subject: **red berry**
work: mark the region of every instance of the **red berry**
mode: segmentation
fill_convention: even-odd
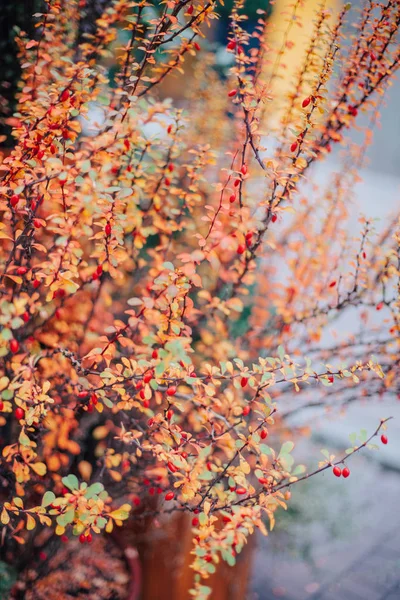
[[[237,94],[237,90],[236,89],[232,89],[232,90],[228,92],[228,97],[233,97]]]
[[[222,519],[224,523],[228,523],[231,522],[231,518],[229,516],[225,515],[222,518]]]
[[[40,560],[45,561],[47,559],[47,555],[44,551],[40,551],[39,554],[39,556]]]
[[[153,359],[157,359],[158,357],[158,353],[157,349],[154,349],[152,352],[152,357]]]
[[[329,285],[329,288],[332,288],[336,286],[336,281],[332,281]]]
[[[243,495],[247,493],[247,490],[245,488],[241,487],[240,487],[236,489],[236,493],[239,495]]]
[[[198,51],[202,50],[201,49],[200,45],[196,42],[194,42],[194,48]]]
[[[128,139],[124,139],[124,142],[123,142],[126,149],[129,150],[130,148],[130,141]]]
[[[173,415],[174,414],[172,409],[169,409],[166,414],[166,419],[170,421],[172,419]]]
[[[167,393],[168,396],[173,396],[175,395],[177,390],[176,386],[173,385],[168,388],[166,393]]]
[[[19,343],[16,339],[12,339],[10,342],[10,349],[13,354],[17,353],[20,347]]]
[[[144,383],[149,383],[153,378],[153,372],[151,371],[146,373],[145,374],[143,378]]]
[[[240,383],[240,384],[242,388],[246,387],[248,381],[247,377],[242,377]]]
[[[40,220],[36,219],[34,219],[33,222],[34,227],[37,229],[41,228],[42,224]]]
[[[88,536],[87,534],[86,539],[87,543],[91,543],[92,541],[92,534],[90,533],[88,533]]]
[[[167,187],[171,185],[171,181],[170,179],[166,177],[164,181],[164,182]]]
[[[197,527],[199,524],[199,519],[196,517],[195,516],[192,520],[192,525],[193,527]]]
[[[262,429],[260,433],[261,440],[262,439],[266,439],[268,435],[268,431],[266,429]]]
[[[345,467],[342,472],[342,476],[345,478],[349,477],[350,473],[350,470],[346,467]]]
[[[18,407],[15,410],[15,417],[19,420],[23,419],[25,416],[25,412],[22,408]]]
[[[241,179],[236,179],[234,182],[234,187],[238,187],[240,185],[241,181]]]
[[[96,269],[96,271],[99,276],[102,275],[103,271],[103,267],[102,265],[98,265]]]
[[[381,438],[381,442],[385,445],[388,443],[388,439],[386,435],[382,434],[380,440]]]
[[[26,324],[29,320],[30,316],[28,312],[27,311],[22,314],[22,319]]]
[[[178,470],[178,469],[172,462],[168,462],[167,465],[168,469],[173,473],[177,472]]]
[[[376,310],[379,311],[383,308],[384,304],[385,303],[381,302],[376,306]]]
[[[64,89],[60,97],[60,99],[63,103],[64,102],[70,97],[70,93],[68,89]]]
[[[236,41],[232,40],[228,42],[227,47],[228,50],[234,50],[236,47]]]
[[[65,543],[67,543],[69,540],[68,536],[64,534],[64,535],[61,536],[61,541]]]
[[[333,473],[336,477],[340,477],[342,473],[341,469],[337,466],[336,465],[333,469]]]
[[[187,8],[187,12],[189,15],[193,14],[194,8],[194,6],[193,5],[189,5],[188,10]]]
[[[170,134],[172,131],[172,127],[173,129],[172,125],[169,125],[167,129],[167,133]]]
[[[296,141],[292,143],[290,147],[291,152],[295,152],[298,146],[298,145],[297,141]]]
[[[235,194],[232,194],[229,198],[229,202],[232,203],[234,203],[236,199],[236,198]]]
[[[36,290],[40,285],[40,281],[36,279],[34,280],[33,281],[33,286]]]
[[[237,254],[241,255],[245,252],[246,248],[244,244],[239,244],[237,248]]]
[[[174,492],[170,491],[171,492],[167,492],[167,494],[165,496],[165,500],[168,501],[172,501],[170,500],[174,499]]]
[[[4,407],[4,404],[2,400],[0,400],[0,411],[2,411]]]
[[[17,268],[17,274],[19,275],[23,275],[27,273],[28,269],[28,268],[24,266],[21,266]]]
[[[82,532],[82,535],[81,533],[79,537],[79,541],[82,545],[83,544],[86,542],[86,537]]]
[[[271,220],[274,224],[277,220],[277,215],[275,214],[273,214],[271,218]]]
[[[310,104],[311,100],[311,99],[312,98],[308,97],[304,99],[302,103],[302,107],[305,108]]]
[[[110,236],[111,234],[112,228],[111,230],[111,225],[112,224],[108,223],[105,225],[105,229],[104,229],[106,236]]]
[[[241,173],[244,175],[246,175],[248,171],[247,172],[247,167],[244,163],[241,168]]]
[[[244,407],[242,412],[243,416],[247,416],[250,412],[251,409],[249,405],[248,405]]]
[[[168,170],[171,172],[175,171],[174,170],[174,166],[171,162],[168,166]]]
[[[10,201],[11,206],[14,207],[18,204],[19,200],[19,196],[15,194],[11,196]]]

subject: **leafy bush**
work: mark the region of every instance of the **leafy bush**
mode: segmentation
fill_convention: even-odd
[[[88,544],[93,536],[135,518],[137,507],[157,516],[183,510],[190,515],[193,533],[194,598],[209,597],[207,582],[221,558],[231,565],[255,527],[267,533],[264,516],[273,528],[276,509],[287,506],[293,485],[328,468],[347,478],[347,459],[379,434],[387,444],[384,419],[370,435],[354,436],[346,453],[336,458],[326,450],[316,472],[294,463],[286,415],[311,404],[341,406],[355,399],[398,393],[400,324],[399,217],[387,218],[382,233],[364,218],[355,236],[348,233],[350,197],[372,133],[367,127],[362,145],[355,147],[346,135],[363,113],[377,119],[381,100],[399,63],[399,2],[369,3],[358,14],[347,6],[335,17],[320,8],[302,68],[290,83],[290,92],[284,103],[274,95],[275,83],[285,76],[285,53],[291,50],[292,23],[300,24],[300,0],[292,5],[283,46],[269,47],[269,24],[262,10],[254,33],[246,33],[244,1],[235,0],[226,51],[233,62],[226,80],[219,79],[203,33],[219,14],[215,0],[168,0],[157,17],[145,1],[114,0],[96,23],[96,32],[81,39],[80,16],[85,1],[49,1],[47,14],[36,15],[38,39],[17,38],[23,75],[13,133],[16,144],[1,166],[1,385],[0,420],[2,443],[0,516],[9,557],[43,527],[66,539],[71,534]],[[324,160],[334,146],[347,147],[344,161],[326,187],[301,186],[314,163]],[[360,327],[339,344],[329,333],[338,317],[346,312]],[[158,93],[168,78],[185,87],[180,107]],[[114,86],[110,86],[109,65],[115,57],[119,65]],[[344,42],[344,31],[356,21],[350,45]],[[129,31],[129,43],[119,46],[119,29]],[[269,149],[263,149],[261,138],[267,131]],[[191,76],[183,71],[187,64],[195,66]],[[278,127],[271,117],[281,111]]]

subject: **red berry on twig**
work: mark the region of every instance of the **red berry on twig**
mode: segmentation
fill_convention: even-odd
[[[336,477],[340,477],[342,474],[342,473],[341,469],[337,466],[336,465],[333,469],[333,473]]]
[[[15,410],[15,417],[19,420],[23,419],[25,416],[25,412],[22,408],[18,407]]]

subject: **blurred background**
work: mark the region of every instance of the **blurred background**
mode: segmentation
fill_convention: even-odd
[[[293,417],[293,426],[312,424],[313,437],[299,437],[294,457],[312,470],[319,460],[321,448],[327,448],[334,453],[341,453],[348,445],[348,435],[361,429],[373,430],[381,417],[393,416],[388,432],[389,443],[384,451],[360,453],[351,460],[351,475],[348,480],[337,479],[328,472],[294,488],[289,510],[278,517],[275,531],[267,538],[260,536],[253,551],[249,600],[272,600],[279,597],[288,600],[400,600],[400,513],[397,507],[400,494],[400,399],[384,400],[373,398],[351,405],[344,414],[333,411],[329,414],[313,409],[302,410]],[[374,128],[374,137],[361,172],[361,181],[356,185],[353,209],[354,219],[349,220],[349,227],[354,227],[354,235],[358,234],[357,216],[361,213],[376,220],[376,229],[382,229],[385,217],[399,210],[400,172],[400,83],[396,79],[381,107],[380,122]],[[0,16],[0,51],[2,59],[0,77],[0,133],[3,146],[11,145],[10,131],[20,70],[13,38],[18,27],[34,36],[34,22],[31,15],[44,9],[41,0],[2,1]],[[233,56],[225,50],[232,2],[228,0],[220,10],[221,18],[202,46],[215,52],[217,66],[222,77],[228,72]],[[285,0],[278,0],[272,7],[267,0],[248,0],[246,4],[249,30],[255,26],[258,7],[267,11],[275,24],[278,44],[286,26],[281,13],[285,8]],[[306,44],[312,25],[312,13],[319,4],[314,0],[305,0],[302,28],[295,31],[297,51],[287,57],[288,79],[301,60],[301,45]],[[110,0],[87,0],[82,10],[81,33],[93,31],[94,21]],[[177,104],[183,103],[183,85],[188,86],[188,77],[197,68],[193,63],[184,79],[173,78],[163,86],[161,94],[172,97]],[[341,149],[334,151],[314,172],[314,181],[321,184],[340,166]],[[337,323],[338,335],[351,332],[354,327],[350,317]],[[341,2],[330,0],[326,4],[334,11],[339,9]],[[157,1],[149,9],[149,15],[160,8]],[[116,64],[109,63],[110,76],[117,70]],[[358,0],[352,3],[355,10],[364,3]],[[359,121],[360,128],[367,124],[361,114]],[[121,31],[121,42],[129,32]],[[285,93],[285,80],[283,80],[281,93]],[[93,119],[99,116],[93,106]],[[357,140],[359,133],[355,131],[352,139]]]

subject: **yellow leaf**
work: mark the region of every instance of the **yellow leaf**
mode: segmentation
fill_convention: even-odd
[[[8,274],[4,275],[13,281],[18,285],[22,283],[22,277],[18,276],[13,276]]]
[[[45,475],[47,471],[46,466],[44,463],[39,462],[37,463],[33,463],[29,465],[34,472],[38,475],[40,476],[44,476]]]
[[[59,536],[63,535],[65,531],[65,527],[61,526],[62,525],[57,525],[55,530],[55,534]]]
[[[3,525],[7,525],[10,521],[10,518],[8,512],[7,512],[4,507],[1,514],[0,520]]]
[[[105,530],[107,533],[111,533],[113,529],[113,521],[110,519],[107,523],[106,528],[105,526]]]
[[[26,529],[29,531],[33,530],[36,526],[36,522],[34,518],[31,515],[27,514],[27,518]]]
[[[16,496],[13,500],[14,505],[19,508],[23,509],[23,502],[21,498],[17,497]]]
[[[112,478],[114,481],[119,482],[122,480],[122,474],[117,471],[113,470],[109,470],[109,474]]]
[[[78,469],[80,474],[85,481],[89,481],[92,473],[92,465],[87,461],[80,461],[78,465]]]
[[[0,391],[1,391],[7,387],[9,382],[9,378],[5,376],[1,377],[0,378]]]
[[[93,434],[94,439],[99,440],[104,439],[109,433],[109,428],[105,426],[100,426],[95,429],[94,430],[92,436]]]
[[[118,509],[112,512],[111,512],[109,516],[113,519],[118,521],[120,520],[121,521],[125,520],[129,518],[129,512],[131,508],[129,504],[124,504]]]

